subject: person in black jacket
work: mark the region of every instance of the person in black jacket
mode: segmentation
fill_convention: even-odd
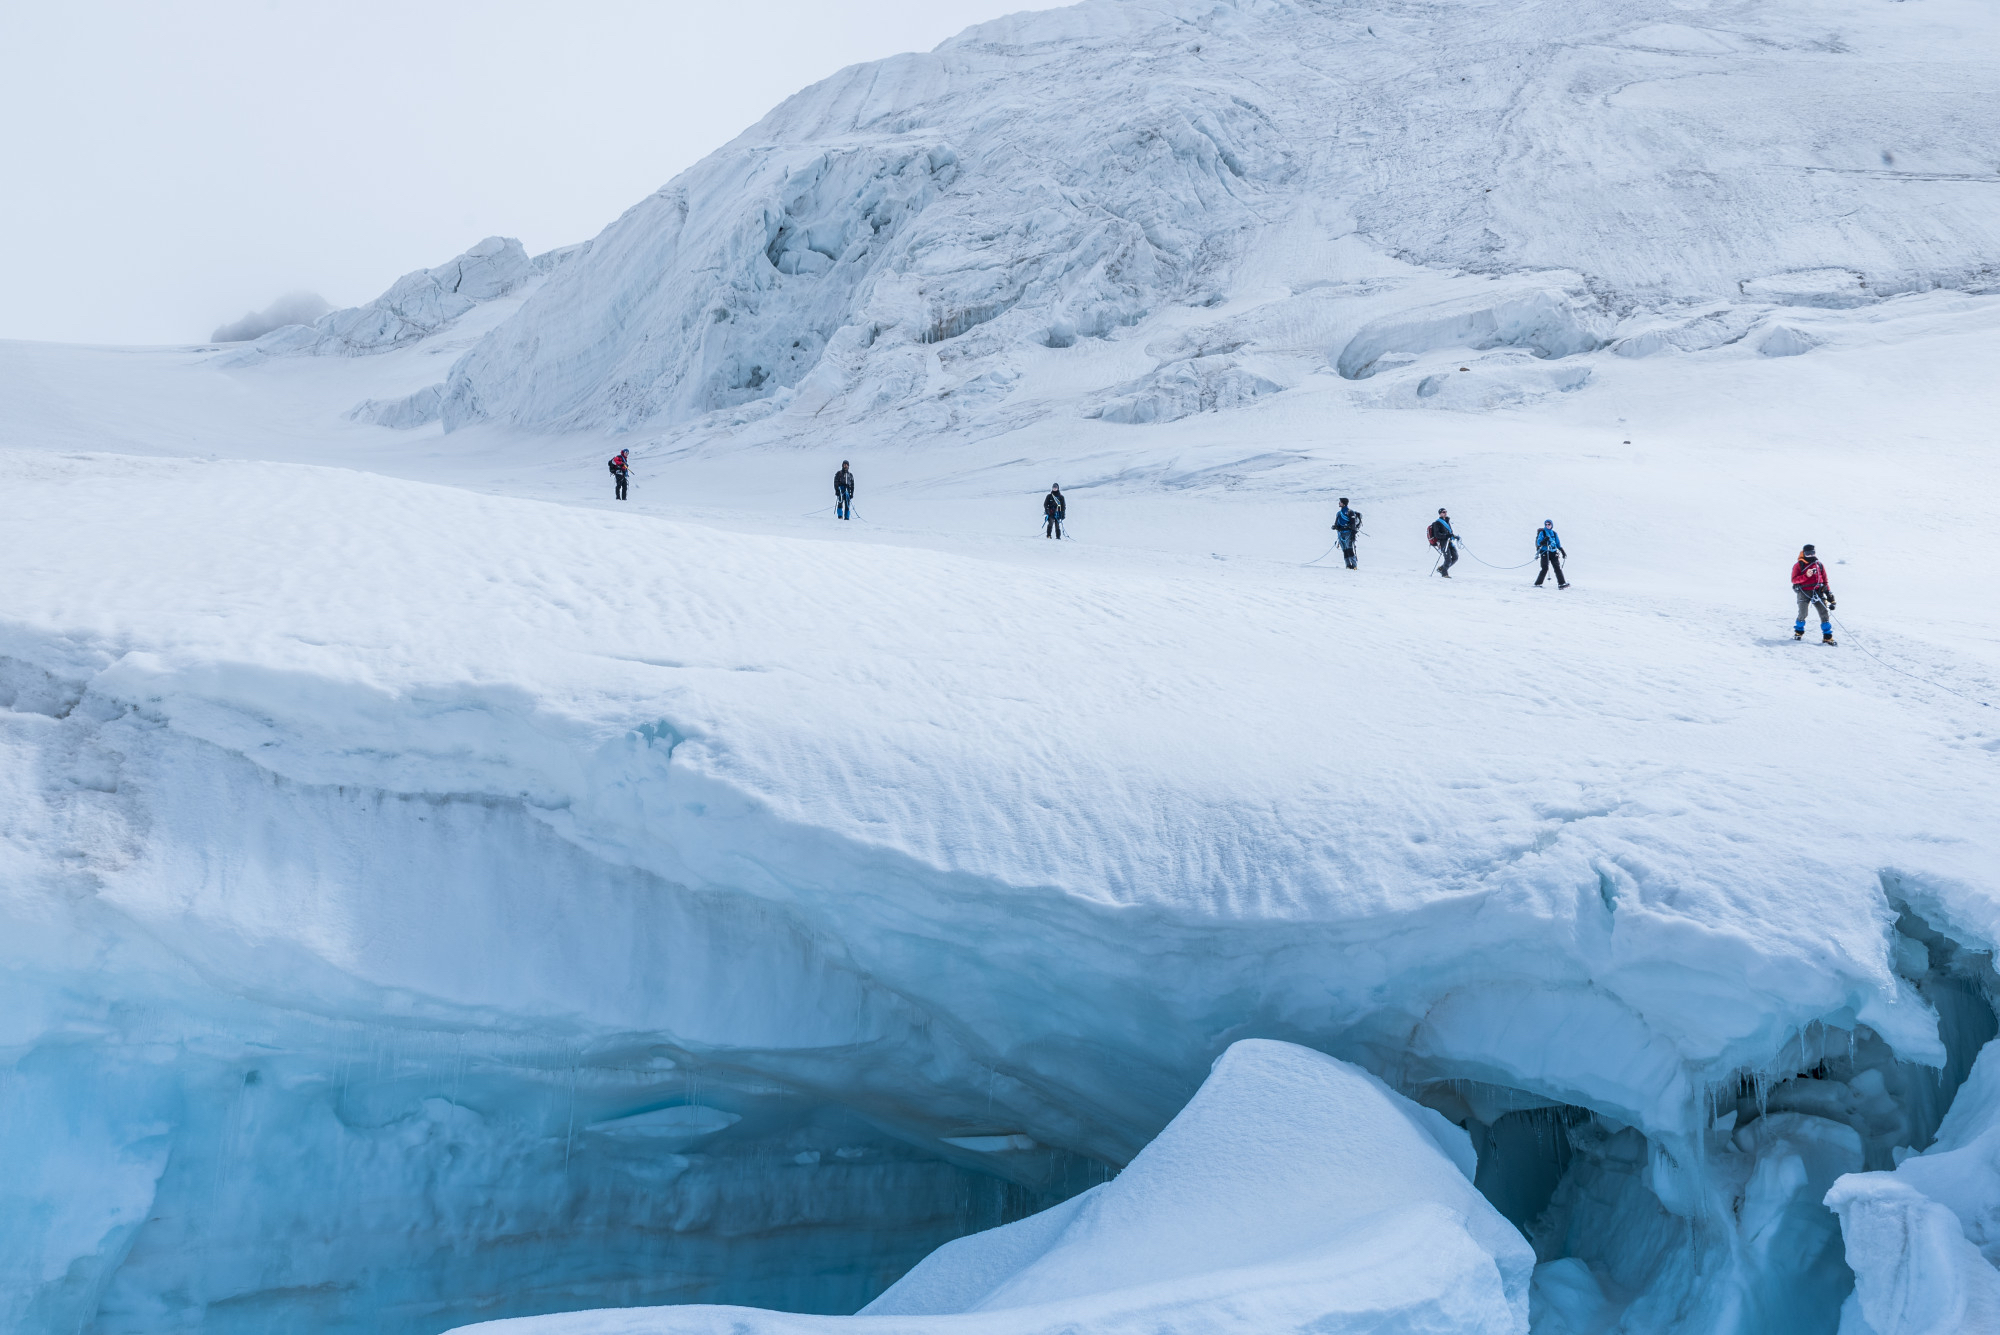
[[[1357,569],[1356,540],[1362,524],[1361,512],[1350,509],[1349,499],[1343,496],[1340,500],[1340,509],[1332,526],[1347,568]]]
[[[855,482],[847,460],[843,460],[840,468],[834,476],[834,488],[836,495],[836,511],[838,519],[847,520],[852,518],[852,500],[855,488]]]
[[[1437,572],[1446,578],[1450,578],[1449,571],[1459,558],[1456,546],[1458,539],[1450,523],[1447,510],[1441,507],[1438,512],[1438,518],[1428,527],[1427,534],[1431,546],[1440,550],[1441,562]]]
[[[1540,563],[1540,569],[1534,585],[1541,588],[1552,567],[1558,581],[1558,589],[1566,589],[1568,585],[1560,561],[1567,555],[1551,520],[1546,520],[1536,535],[1536,549]]]
[[[1059,484],[1053,484],[1050,491],[1044,498],[1045,537],[1059,539],[1063,537],[1062,525],[1066,515],[1066,502],[1060,490]]]
[[[609,461],[609,468],[615,483],[615,499],[622,500],[627,499],[627,490],[630,474],[629,449],[622,450]]]

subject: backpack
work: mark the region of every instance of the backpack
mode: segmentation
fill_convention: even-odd
[[[1434,547],[1439,546],[1445,531],[1441,527],[1439,521],[1432,521],[1426,530],[1428,544]]]

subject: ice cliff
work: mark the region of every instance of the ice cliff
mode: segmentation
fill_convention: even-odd
[[[1960,0],[1913,6],[1720,2],[1672,6],[1616,0],[1508,8],[1450,3],[1335,5],[1267,0],[1093,0],[1066,10],[1014,16],[972,29],[934,51],[851,68],[800,94],[610,225],[587,255],[453,368],[441,408],[448,428],[490,418],[533,428],[656,428],[784,410],[774,429],[805,432],[842,420],[915,435],[965,421],[1076,409],[1007,396],[1007,378],[1081,339],[1146,341],[1145,362],[1094,387],[1114,396],[1106,420],[1142,422],[1230,405],[1319,371],[1380,375],[1437,348],[1570,357],[1624,336],[1626,353],[1732,342],[1763,312],[1790,306],[1850,306],[1941,286],[1988,290],[1995,284],[1993,31]],[[1578,387],[1497,357],[1490,367],[1508,385],[1452,399],[1393,386],[1377,387],[1378,402],[1471,408]],[[1148,363],[1163,389],[1118,386]]]
[[[427,1335],[491,1317],[551,1330],[1452,1330],[1584,1335],[1943,1335],[1991,1325],[2000,1197],[1994,649],[1977,553],[1993,471],[1983,384],[2000,344],[1992,287],[1996,21],[1974,3],[1171,4],[1105,1],[986,25],[939,49],[836,74],[577,248],[538,259],[497,238],[358,307],[226,352],[0,348],[0,1329],[43,1335]],[[1594,569],[1575,591],[1529,591],[1519,570],[1429,580],[1416,533],[1444,500],[1472,504],[1480,560],[1554,512]],[[1791,644],[1783,573],[1795,541],[1845,536],[1866,653]],[[1046,459],[1084,473],[1075,518],[1126,540],[1025,546]],[[1366,576],[1300,568],[1354,478],[1370,517]],[[832,465],[853,450],[876,523],[805,534]],[[635,433],[636,499],[601,510],[603,430]],[[1266,536],[1297,520],[1307,545],[1280,561]]]
[[[1848,1284],[1835,1217],[1817,1204],[1843,1172],[1886,1171],[1929,1142],[1994,1023],[1987,820],[1997,793],[1985,743],[1951,739],[1895,698],[1826,690],[1814,724],[1845,739],[1846,763],[1802,787],[1786,729],[1700,721],[1788,716],[1790,687],[1755,642],[1658,644],[1649,609],[1597,609],[1592,637],[1632,648],[1574,664],[1559,717],[1518,686],[1572,631],[1489,602],[1410,608],[1391,584],[1303,621],[1294,584],[1080,566],[1065,572],[910,548],[740,535],[297,466],[13,455],[4,504],[5,613],[6,985],[4,1318],[12,1329],[430,1331],[477,1316],[685,1300],[851,1311],[935,1245],[1102,1183],[1182,1107],[1207,1061],[1245,1035],[1299,1041],[1362,1065],[1472,1133],[1480,1189],[1536,1246],[1544,1305],[1577,1330],[1828,1331]],[[1470,659],[1433,652],[1444,637],[1482,645]]]

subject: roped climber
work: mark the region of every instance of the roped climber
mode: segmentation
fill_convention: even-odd
[[[1066,502],[1061,492],[1059,484],[1052,484],[1050,491],[1044,498],[1045,538],[1061,539],[1063,522],[1066,517]]]
[[[1459,540],[1450,523],[1447,510],[1440,506],[1437,519],[1427,527],[1427,537],[1431,546],[1439,550],[1441,562],[1436,572],[1446,578],[1450,578],[1450,568],[1460,559],[1456,546]]]
[[[629,449],[622,449],[619,453],[608,461],[609,469],[614,478],[616,500],[627,500],[627,491],[630,473]]]
[[[1791,581],[1796,597],[1797,609],[1794,631],[1794,641],[1803,639],[1806,627],[1806,618],[1809,607],[1818,612],[1822,634],[1822,644],[1833,645],[1837,643],[1833,636],[1830,615],[1836,604],[1823,565],[1818,561],[1814,544],[1804,545],[1792,571]]]
[[[843,460],[840,468],[834,476],[833,483],[836,496],[836,511],[838,519],[849,520],[852,516],[852,501],[855,489],[855,481],[850,469],[849,461]]]
[[[1332,525],[1347,569],[1357,569],[1356,540],[1362,524],[1361,512],[1350,508],[1349,498],[1343,497],[1339,499],[1340,508]]]
[[[1562,568],[1561,561],[1567,554],[1554,527],[1552,519],[1547,519],[1537,532],[1535,540],[1536,550],[1540,563],[1540,570],[1534,582],[1536,587],[1541,587],[1552,568],[1557,579],[1559,589],[1566,589],[1569,585]]]

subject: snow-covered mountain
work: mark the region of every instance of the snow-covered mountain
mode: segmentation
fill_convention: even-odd
[[[1010,19],[814,87],[555,264],[499,240],[251,350],[0,347],[0,1328],[25,1332],[427,1335],[492,1317],[516,1335],[690,1331],[1522,1331],[1546,1335],[1891,1335],[1992,1329],[2000,1262],[2000,836],[2000,656],[1984,566],[2000,298],[1991,287],[1998,20],[1958,0],[1789,6],[1151,4],[1128,0]],[[1841,644],[1795,643],[1787,571],[1806,540],[1828,557]],[[1552,515],[1572,553],[1570,589],[1532,586],[1530,533]],[[1358,570],[1325,559],[1340,496],[1366,512]],[[1421,533],[1448,505],[1467,557],[1440,581]],[[1041,538],[1040,495],[1061,481],[1073,541]],[[832,521],[827,478],[852,459],[859,518]],[[603,456],[633,447],[633,499],[613,503]]]
[[[1176,313],[1228,307],[1227,317],[1181,323],[1146,346],[1154,365],[1128,385],[1100,384],[1112,420],[1150,420],[1256,397],[1320,370],[1417,390],[1431,349],[1491,351],[1474,373],[1526,392],[1572,389],[1584,372],[1520,366],[1517,349],[1560,359],[1618,342],[1627,353],[1740,340],[1771,307],[1864,305],[1902,292],[2000,287],[1993,34],[1968,4],[1651,2],[1326,4],[1270,0],[1091,0],[1068,10],[1015,16],[975,28],[934,51],[851,68],[804,92],[611,225],[585,258],[453,369],[444,400],[447,426],[492,418],[535,428],[672,426],[747,405],[784,410],[793,432],[888,415],[912,436],[1016,400],[1024,360]]]

